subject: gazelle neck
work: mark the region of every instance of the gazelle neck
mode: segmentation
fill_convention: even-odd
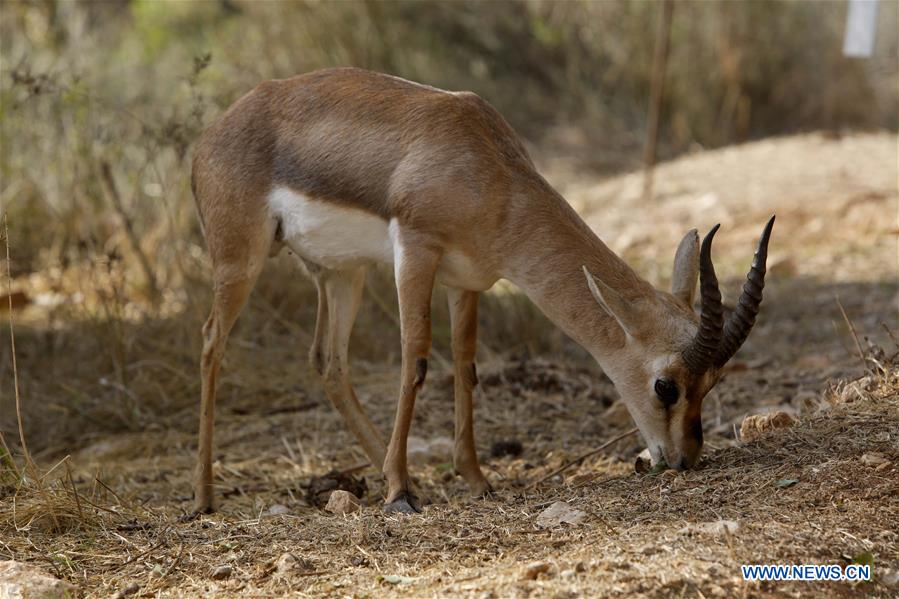
[[[550,320],[595,357],[603,365],[605,357],[625,344],[624,333],[612,317],[600,307],[592,296],[582,270],[584,266],[595,276],[627,298],[634,299],[652,292],[652,287],[606,246],[562,197],[545,184],[536,201],[527,203],[529,207],[538,206],[540,210],[514,215],[523,218],[514,240],[506,245],[508,270],[505,277],[522,289]]]

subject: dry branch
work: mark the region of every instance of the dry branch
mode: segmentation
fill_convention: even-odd
[[[103,185],[109,200],[122,221],[130,244],[138,259],[144,274],[148,287],[151,301],[155,304],[160,300],[160,293],[157,280],[147,256],[140,246],[140,242],[134,229],[132,220],[125,210],[108,161],[101,161],[100,166]]]

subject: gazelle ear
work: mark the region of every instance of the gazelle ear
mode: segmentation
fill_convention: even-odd
[[[699,251],[700,247],[697,229],[693,229],[684,236],[677,249],[674,261],[672,280],[672,293],[674,297],[685,303],[688,307],[692,308],[696,293],[699,273]]]
[[[615,319],[627,335],[633,337],[639,329],[641,320],[639,312],[634,302],[625,301],[617,292],[600,280],[595,279],[585,266],[582,266],[591,293],[602,309]]]

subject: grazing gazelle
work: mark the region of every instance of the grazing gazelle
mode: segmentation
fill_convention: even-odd
[[[710,252],[715,226],[700,245],[695,229],[685,236],[675,254],[672,293],[656,290],[612,252],[537,171],[517,135],[495,109],[475,94],[449,92],[386,75],[348,68],[319,71],[289,79],[264,82],[239,100],[201,137],[194,154],[192,185],[213,265],[214,299],[210,317],[203,328],[202,397],[194,504],[197,511],[211,511],[213,494],[211,463],[216,378],[228,336],[267,258],[286,246],[299,255],[318,288],[318,314],[310,360],[322,377],[325,391],[374,465],[382,469],[388,483],[387,510],[409,512],[418,510],[407,468],[406,447],[416,396],[425,380],[431,339],[430,302],[435,279],[447,287],[451,314],[455,388],[455,468],[476,495],[491,491],[476,456],[472,418],[478,295],[503,277],[518,286],[549,318],[593,355],[617,388],[655,458],[681,469],[695,465],[702,447],[701,403],[752,328],[762,297],[767,246],[774,217],[766,226],[737,307],[726,324]],[[393,431],[387,446],[356,398],[350,381],[348,342],[361,299],[367,266],[379,262],[393,265],[399,303],[402,349],[401,384]],[[698,277],[701,281],[701,316],[692,309]]]

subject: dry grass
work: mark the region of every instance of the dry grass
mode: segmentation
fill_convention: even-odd
[[[269,269],[232,339],[221,381],[215,473],[221,512],[195,521],[180,521],[190,504],[190,475],[195,448],[198,336],[207,298],[202,284],[189,284],[148,317],[129,270],[115,260],[81,263],[15,283],[34,298],[16,329],[26,433],[43,477],[11,465],[5,456],[0,487],[0,557],[37,563],[95,597],[138,585],[137,595],[350,596],[577,596],[582,595],[797,596],[809,593],[888,596],[895,591],[877,581],[869,584],[748,584],[739,579],[740,563],[842,563],[871,552],[875,578],[898,568],[899,374],[892,335],[897,334],[895,267],[883,252],[895,246],[895,224],[882,216],[895,202],[896,136],[860,136],[837,141],[806,135],[700,155],[660,167],[657,203],[641,206],[647,216],[640,231],[626,221],[637,201],[615,202],[613,190],[630,190],[630,176],[599,183],[573,179],[567,192],[590,219],[607,214],[598,230],[655,282],[663,284],[678,233],[723,214],[732,218],[715,256],[728,279],[744,270],[758,226],[773,208],[779,215],[774,241],[780,265],[772,268],[762,317],[749,342],[704,409],[708,451],[698,471],[641,476],[631,470],[640,439],[632,436],[533,488],[528,487],[563,464],[632,427],[610,384],[577,348],[549,328],[518,295],[498,294],[485,299],[477,414],[479,449],[498,499],[470,500],[443,455],[413,459],[413,477],[430,502],[420,517],[387,516],[378,509],[385,485],[373,471],[359,472],[369,487],[362,513],[344,517],[327,514],[306,497],[312,477],[358,465],[364,458],[304,364],[314,301],[307,286],[285,286],[286,264]],[[391,421],[396,383],[392,293],[385,279],[374,277],[371,289],[381,300],[367,299],[354,340],[354,376],[360,399],[383,432]],[[452,434],[451,376],[437,367],[417,404],[413,434],[429,439]],[[797,414],[799,424],[747,447],[733,433],[745,414],[774,408]],[[542,531],[535,524],[536,514],[559,499],[589,513],[582,525]],[[730,536],[683,530],[689,525],[721,519],[739,521],[740,531]],[[834,299],[838,295],[873,369],[861,377],[857,350]],[[748,205],[731,189],[754,171],[769,184],[752,188]],[[803,209],[812,194],[824,219],[816,239]],[[712,207],[690,213],[688,199],[709,192],[719,197]],[[522,455],[490,455],[495,442],[521,442]],[[14,433],[14,422],[4,370],[3,427]],[[446,352],[445,308],[438,302],[437,350]],[[524,579],[525,566],[535,560],[549,565],[535,580]],[[810,167],[783,171],[772,166],[800,156]],[[54,294],[65,300],[50,310],[36,299]],[[297,556],[295,569],[277,569],[284,553]],[[887,467],[862,462],[873,451],[884,455]],[[227,579],[212,578],[222,564],[233,568]],[[810,239],[817,245],[809,260],[801,252]],[[800,481],[786,489],[775,485],[780,478]],[[549,178],[568,181],[563,169]],[[266,515],[277,504],[287,513]]]
[[[478,595],[577,596],[597,590],[657,595],[701,592],[704,596],[802,595],[808,584],[753,585],[739,581],[739,563],[845,563],[864,553],[873,553],[875,577],[899,561],[899,538],[893,525],[899,516],[897,476],[899,423],[899,370],[893,365],[887,372],[844,383],[828,393],[819,413],[752,446],[733,446],[711,452],[700,470],[679,474],[669,472],[657,477],[632,474],[626,463],[609,456],[596,459],[531,492],[523,488],[562,457],[558,454],[534,465],[535,447],[529,444],[524,459],[505,458],[490,460],[491,477],[502,482],[498,500],[466,500],[453,497],[436,498],[442,478],[440,465],[419,474],[419,483],[435,500],[420,517],[386,516],[379,510],[376,491],[361,513],[340,518],[306,504],[296,484],[311,473],[290,450],[220,466],[219,479],[227,493],[223,513],[191,522],[179,522],[179,498],[166,498],[173,478],[184,484],[183,475],[155,457],[120,465],[116,488],[135,499],[74,492],[59,478],[48,496],[20,491],[4,503],[0,517],[6,553],[20,560],[33,561],[101,596],[137,582],[142,596],[214,593],[253,595]],[[542,509],[560,499],[590,514],[582,526],[541,531],[533,520]],[[732,519],[741,525],[734,536],[685,531],[689,524]],[[839,595],[890,593],[877,582],[859,586],[836,582],[816,589]],[[524,579],[523,565],[533,561],[549,562],[549,571],[533,581]],[[299,567],[282,574],[274,566],[285,552],[297,556]],[[860,455],[881,452],[890,461],[887,469],[861,463]],[[234,569],[227,580],[212,580],[214,568],[228,564]],[[266,510],[276,504],[289,506],[288,515],[266,516]],[[799,480],[795,487],[778,488],[778,479]],[[142,500],[157,506],[156,510],[139,507]],[[51,524],[50,509],[60,524]]]

